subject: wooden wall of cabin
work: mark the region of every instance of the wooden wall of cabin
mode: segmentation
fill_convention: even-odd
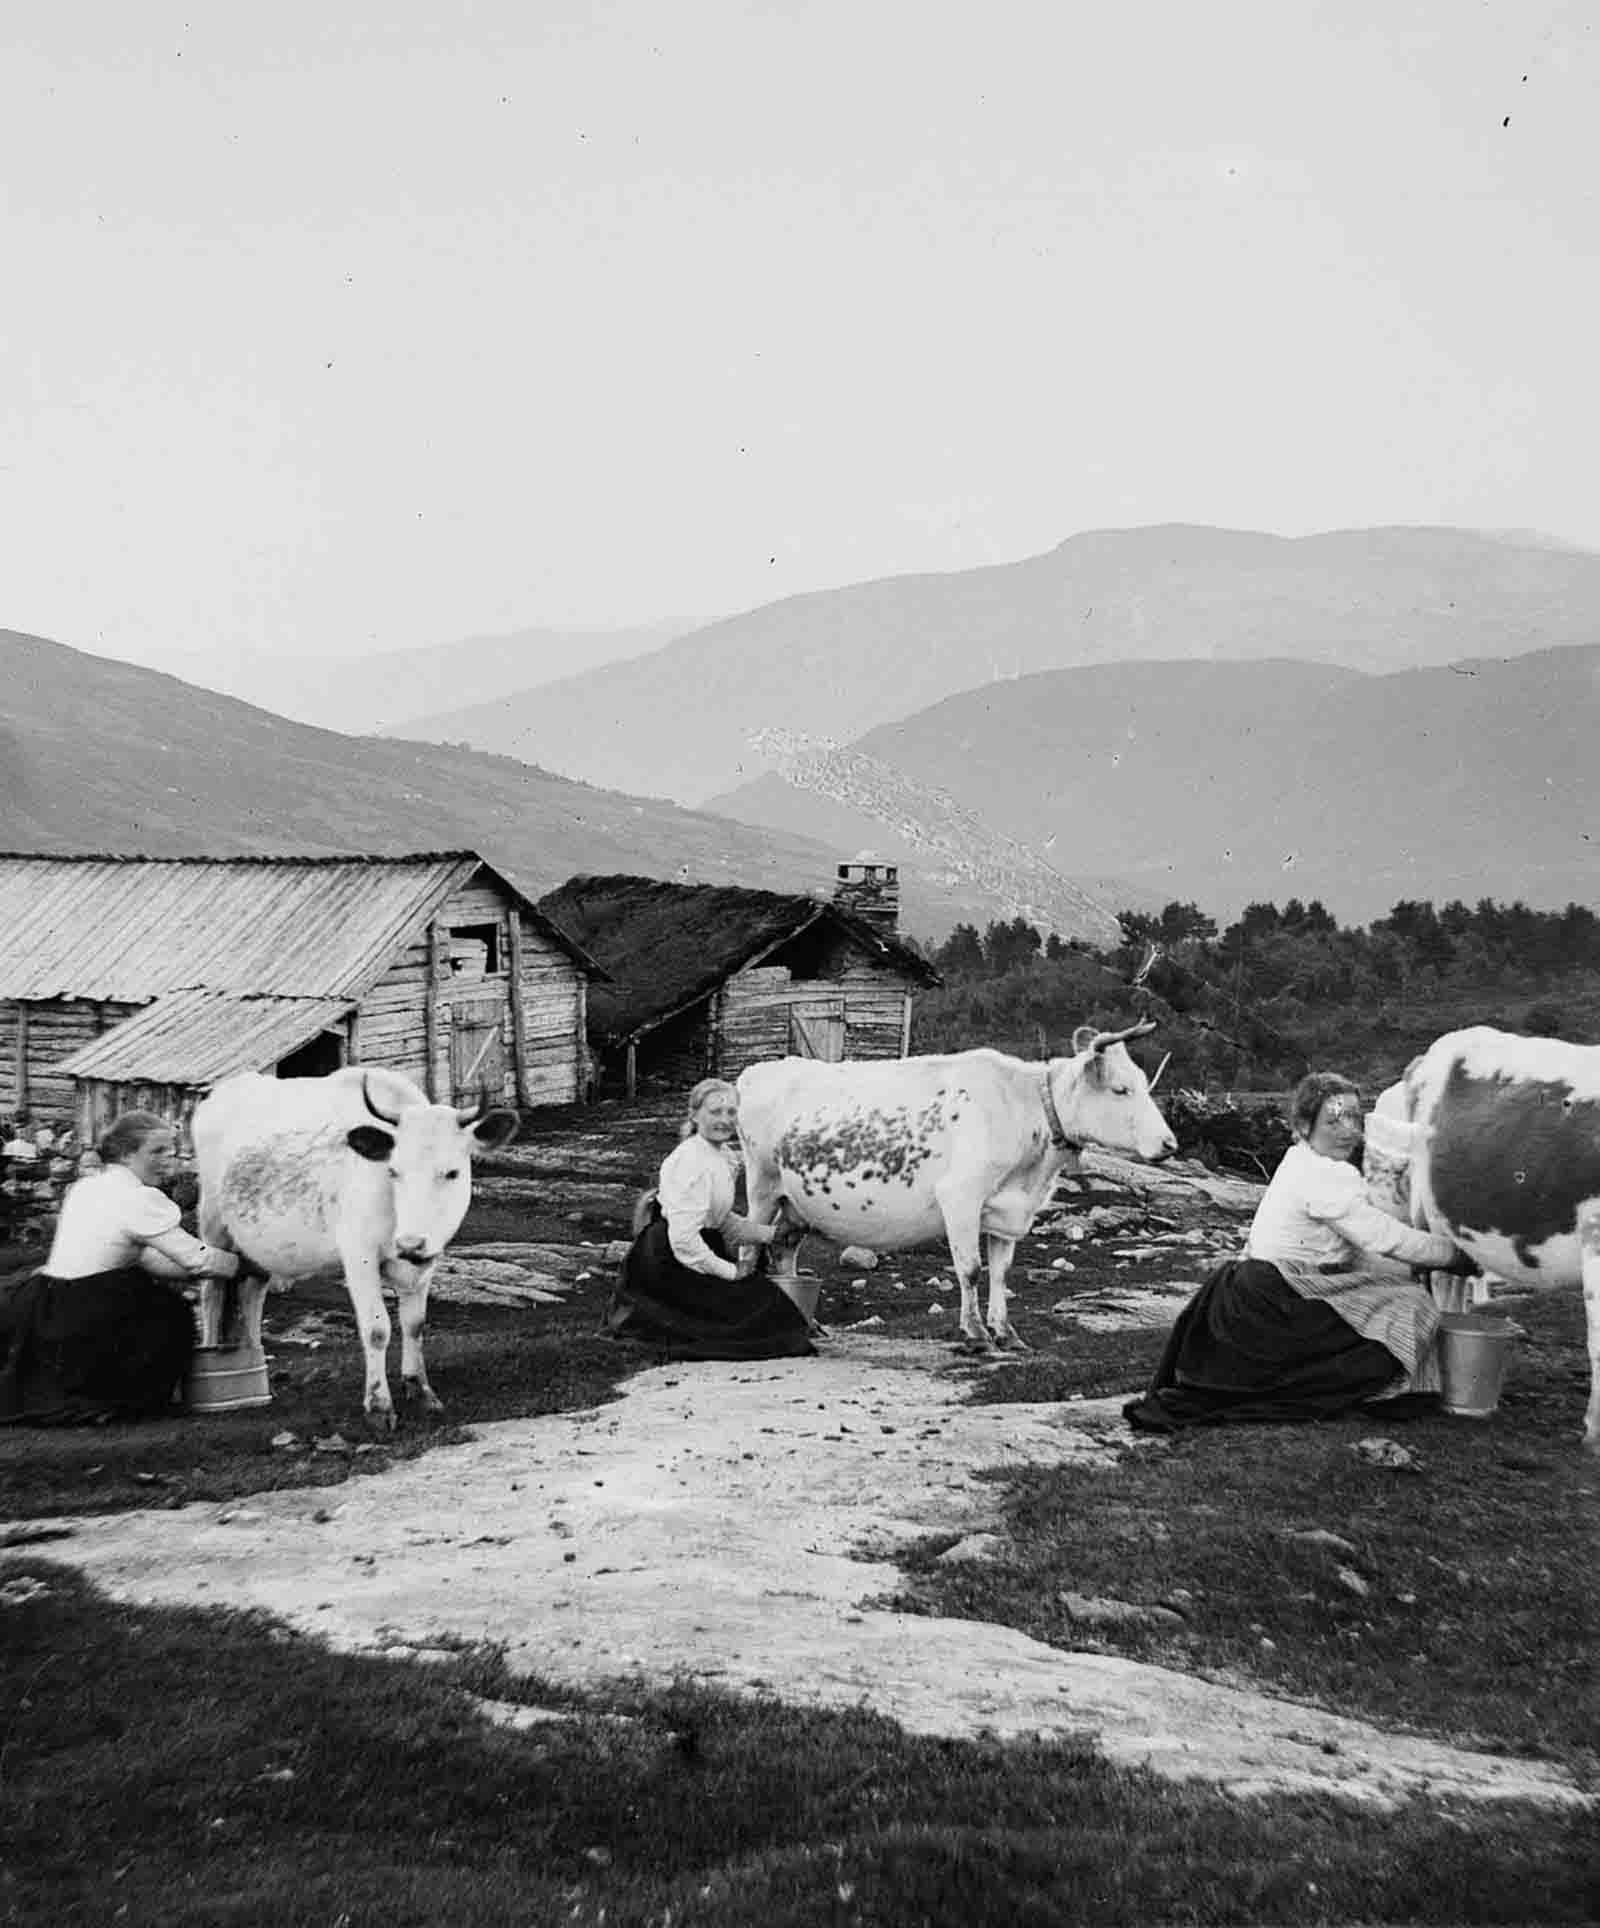
[[[66,1126],[76,1124],[77,1096],[73,1080],[53,1067],[140,1007],[132,1003],[62,999],[56,1000],[0,1003],[0,1113],[12,1118],[22,1110],[34,1121]]]
[[[759,965],[734,974],[725,981],[714,1001],[716,1031],[715,1068],[718,1075],[731,1078],[751,1062],[787,1055],[794,1049],[791,1012],[808,1007],[841,1009],[844,1022],[843,1055],[853,1059],[897,1058],[905,1054],[912,987],[899,973],[876,964],[847,941],[840,939],[780,953]]]
[[[205,1094],[197,1088],[144,1082],[116,1082],[92,1079],[77,1080],[74,1123],[84,1146],[92,1146],[117,1118],[130,1110],[149,1110],[172,1124],[178,1133],[178,1154],[185,1165],[193,1161],[192,1120],[195,1108]]]
[[[572,1103],[585,1095],[586,981],[571,959],[524,916],[512,936],[512,902],[490,883],[475,883],[454,892],[438,914],[431,943],[427,933],[408,946],[360,1002],[356,1015],[355,1060],[398,1070],[441,1100],[468,1099],[484,1086],[496,1101],[533,1106]],[[513,953],[520,960],[521,1073],[518,1077],[517,1018],[512,995]],[[456,1069],[469,1072],[462,1092],[454,1090]]]

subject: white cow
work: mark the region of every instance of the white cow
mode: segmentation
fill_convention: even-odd
[[[1089,1143],[1154,1161],[1171,1154],[1177,1146],[1124,1042],[1156,1028],[1150,1020],[1124,1031],[1098,1034],[1084,1026],[1073,1037],[1073,1056],[1032,1064],[984,1047],[950,1055],[833,1063],[792,1057],[752,1065],[737,1078],[750,1217],[771,1222],[785,1206],[793,1221],[838,1243],[893,1250],[945,1235],[961,1288],[961,1331],[970,1350],[1022,1344],[1008,1321],[1006,1276],[1017,1241],[1028,1233],[1058,1174]],[[977,1282],[985,1234],[990,1282],[988,1331],[979,1313]],[[795,1262],[792,1249],[775,1269],[774,1277],[787,1277]]]
[[[391,1327],[379,1279],[396,1288],[402,1334],[402,1389],[429,1411],[443,1410],[425,1370],[422,1339],[432,1267],[464,1216],[471,1197],[471,1156],[476,1147],[503,1144],[518,1128],[515,1112],[431,1104],[410,1080],[389,1071],[348,1068],[320,1078],[282,1080],[250,1073],[221,1082],[194,1111],[193,1132],[201,1189],[198,1229],[206,1241],[238,1248],[274,1277],[293,1279],[341,1266],[366,1356],[365,1411],[370,1425],[386,1431],[396,1423],[385,1363]],[[247,1335],[259,1346],[265,1280],[240,1288]],[[214,1287],[201,1295],[205,1339],[216,1342],[222,1292]]]
[[[1402,1117],[1416,1133],[1409,1202],[1411,1222],[1446,1234],[1493,1274],[1534,1287],[1583,1287],[1591,1379],[1584,1433],[1584,1448],[1600,1455],[1600,1047],[1522,1036],[1479,1025],[1440,1036],[1377,1101],[1380,1114]]]

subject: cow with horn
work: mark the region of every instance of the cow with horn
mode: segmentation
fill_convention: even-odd
[[[1154,1161],[1172,1154],[1177,1143],[1149,1094],[1148,1080],[1125,1046],[1156,1029],[1147,1019],[1120,1031],[1077,1030],[1070,1056],[1030,1063],[987,1048],[895,1060],[824,1062],[793,1057],[750,1065],[737,1079],[739,1130],[745,1155],[749,1216],[766,1223],[784,1216],[795,1232],[773,1246],[774,1281],[795,1290],[798,1238],[810,1230],[836,1243],[890,1251],[945,1237],[961,1290],[961,1335],[969,1350],[1023,1345],[1009,1321],[1006,1277],[1017,1242],[1029,1232],[1059,1173],[1088,1145]],[[989,1280],[988,1327],[979,1313],[977,1281],[986,1246]]]
[[[422,1345],[429,1284],[435,1264],[471,1202],[471,1155],[514,1136],[519,1121],[513,1111],[490,1108],[486,1097],[467,1109],[430,1102],[411,1081],[391,1071],[351,1067],[320,1078],[282,1079],[247,1073],[220,1082],[194,1111],[193,1135],[200,1182],[199,1225],[207,1242],[242,1250],[274,1279],[291,1280],[338,1268],[343,1273],[366,1358],[364,1412],[374,1429],[392,1430],[396,1418],[385,1365],[391,1327],[381,1288],[387,1282],[397,1295],[402,1337],[402,1391],[427,1412],[443,1410],[427,1378]],[[266,1279],[241,1287],[241,1307],[247,1340],[258,1346]],[[213,1289],[202,1293],[203,1341],[216,1344],[222,1294]]]

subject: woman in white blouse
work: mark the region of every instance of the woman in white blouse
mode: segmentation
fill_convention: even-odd
[[[193,1313],[171,1281],[238,1275],[240,1255],[208,1246],[181,1229],[179,1207],[162,1189],[175,1171],[176,1137],[171,1127],[153,1112],[133,1111],[121,1115],[97,1145],[102,1168],[77,1179],[66,1194],[44,1269],[19,1282],[0,1304],[0,1419],[59,1423],[133,1417],[165,1411],[189,1367],[195,1340]]]
[[[1364,1135],[1360,1094],[1348,1078],[1332,1073],[1312,1073],[1294,1090],[1289,1115],[1294,1137],[1257,1208],[1241,1258],[1218,1265],[1179,1315],[1147,1394],[1123,1409],[1135,1428],[1160,1431],[1225,1421],[1324,1418],[1400,1394],[1437,1392],[1437,1312],[1427,1292],[1409,1277],[1408,1266],[1467,1273],[1478,1268],[1450,1239],[1405,1225],[1368,1203],[1362,1174],[1352,1161]]]
[[[808,1323],[790,1298],[758,1271],[759,1249],[771,1243],[775,1228],[746,1219],[735,1208],[740,1161],[737,1139],[737,1095],[731,1083],[706,1078],[691,1091],[678,1145],[661,1164],[658,1184],[639,1225],[605,1318],[608,1333],[661,1346],[676,1357],[733,1359],[798,1355],[812,1352]]]

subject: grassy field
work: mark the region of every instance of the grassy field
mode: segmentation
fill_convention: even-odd
[[[337,1286],[312,1285],[268,1306],[275,1398],[270,1411],[80,1431],[0,1433],[9,1551],[0,1572],[0,1921],[156,1924],[645,1923],[674,1925],[1136,1922],[1579,1922],[1595,1918],[1595,1820],[1539,1810],[1367,1811],[1301,1798],[1240,1802],[1108,1767],[1079,1746],[939,1742],[907,1736],[873,1716],[812,1714],[685,1689],[578,1700],[509,1675],[496,1651],[468,1649],[449,1665],[339,1656],[248,1615],[120,1607],[94,1592],[36,1538],[42,1518],[370,1477],[483,1421],[593,1405],[642,1363],[595,1335],[607,1281],[601,1269],[564,1304],[531,1313],[437,1302],[429,1336],[430,1369],[449,1414],[370,1443],[359,1426],[360,1353]],[[949,1534],[910,1549],[896,1607],[1006,1623],[1059,1646],[1113,1651],[1495,1751],[1555,1760],[1600,1789],[1592,1579],[1600,1469],[1575,1447],[1587,1377],[1580,1302],[1572,1295],[1517,1306],[1529,1335],[1496,1418],[1219,1429],[1131,1450],[1113,1471],[1024,1471],[996,1484],[1012,1550],[995,1563],[941,1564]],[[1021,1255],[1019,1324],[1035,1353],[968,1377],[970,1398],[1016,1403],[1133,1391],[1154,1364],[1161,1329],[1095,1333],[1072,1307],[1162,1268],[1128,1262],[1112,1238],[1036,1237]],[[475,1204],[466,1239],[613,1237],[661,1145],[661,1118],[606,1127],[614,1203],[595,1202],[583,1123],[549,1133],[523,1199],[509,1181]],[[828,1268],[823,1317],[928,1341],[930,1363],[948,1363],[952,1295],[937,1292],[938,1254],[921,1252],[863,1275]],[[511,1733],[483,1719],[480,1700],[576,1707],[578,1717]],[[1084,1597],[1164,1610],[1154,1619],[1086,1624],[1072,1604]],[[1351,1449],[1380,1430],[1410,1450],[1412,1468],[1373,1467]],[[317,1350],[283,1336],[311,1308],[336,1329]]]

